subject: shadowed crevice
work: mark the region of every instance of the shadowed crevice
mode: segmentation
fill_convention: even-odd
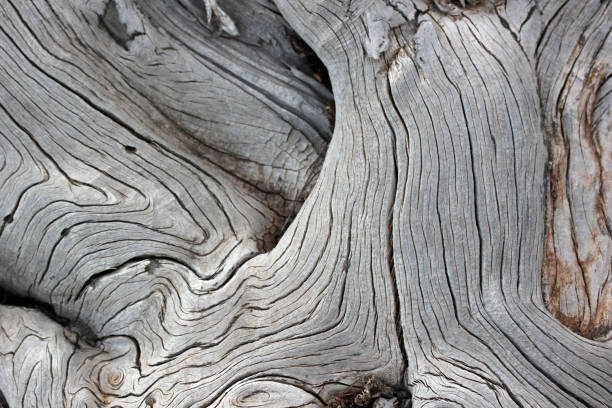
[[[53,308],[53,306],[45,302],[39,301],[29,297],[20,296],[0,286],[0,305],[14,306],[38,310],[55,322],[62,326],[67,326],[70,322],[70,320],[57,314]],[[0,401],[1,403],[1,396]]]
[[[0,390],[0,408],[9,408],[8,402],[7,401],[1,389]]]
[[[107,4],[104,13],[100,18],[100,22],[106,29],[116,42],[128,51],[128,44],[138,36],[145,33],[135,31],[131,32],[126,24],[122,20],[115,0],[110,0]]]

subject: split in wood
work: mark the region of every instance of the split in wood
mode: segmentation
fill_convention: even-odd
[[[387,385],[378,376],[368,376],[358,381],[363,385],[358,385],[354,384],[332,396],[327,403],[330,408],[367,408],[381,406],[387,406],[397,408],[409,407],[410,395],[407,390],[397,390]]]

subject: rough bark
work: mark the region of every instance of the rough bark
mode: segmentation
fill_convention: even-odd
[[[610,95],[612,3],[599,1],[299,0],[216,1],[118,0],[0,1],[0,215],[0,286],[11,293],[0,307],[0,406],[21,407],[351,406],[476,407],[612,406],[612,352],[610,341],[612,289]],[[336,115],[330,119],[331,94],[298,37],[304,38],[328,69]]]

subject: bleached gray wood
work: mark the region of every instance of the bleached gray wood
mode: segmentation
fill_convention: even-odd
[[[208,1],[192,0],[5,1],[0,4],[0,207],[0,286],[37,304],[39,309],[0,305],[0,402],[12,407],[291,407],[348,406],[347,390],[362,389],[361,398],[370,394],[372,377],[386,389],[366,400],[372,406],[452,407],[603,407],[612,405],[612,351],[609,341],[595,341],[570,331],[546,307],[566,314],[608,302],[609,230],[599,233],[595,248],[586,231],[596,224],[594,214],[609,225],[610,111],[610,2],[342,0]],[[603,251],[584,276],[597,278],[583,292],[598,299],[567,295],[562,306],[551,301],[545,256],[581,256],[594,248]],[[583,195],[585,205],[564,213],[552,212],[548,161],[577,160],[572,152],[584,152],[582,161],[569,167],[567,202]],[[327,67],[334,91],[335,127],[330,141],[329,92],[312,77],[307,61],[293,50],[287,24],[308,42]],[[580,333],[605,340],[609,315],[580,314]],[[556,238],[568,233],[568,224],[580,225],[573,248]],[[566,150],[556,156],[555,136],[567,141]],[[583,102],[559,110],[559,99]],[[581,186],[576,180],[594,174],[595,182]],[[277,243],[279,231],[300,210]],[[565,130],[550,136],[560,122]]]

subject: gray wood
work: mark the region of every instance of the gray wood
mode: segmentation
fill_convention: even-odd
[[[308,407],[365,405],[383,407],[612,407],[611,278],[611,52],[612,3],[599,1],[303,0],[89,0],[5,0],[0,3],[0,227],[0,285],[11,305],[0,305],[0,403],[13,407]],[[328,69],[336,115],[330,118],[332,98],[296,37],[304,38]]]

